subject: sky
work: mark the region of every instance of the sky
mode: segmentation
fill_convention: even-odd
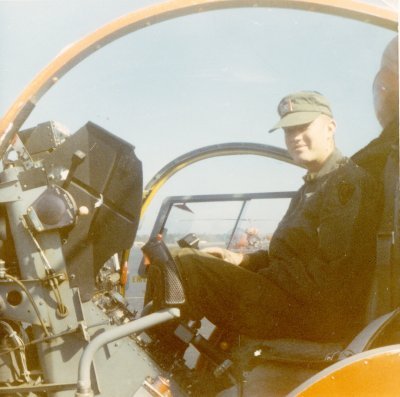
[[[378,68],[382,50],[395,33],[369,24],[317,13],[284,9],[242,8],[200,13],[159,23],[123,37],[94,53],[65,75],[40,101],[23,126],[27,128],[48,120],[56,120],[73,132],[90,120],[134,145],[143,165],[144,183],[148,182],[156,172],[179,155],[203,146],[226,142],[255,142],[284,147],[282,132],[268,134],[267,130],[277,121],[276,107],[280,99],[288,93],[303,90],[317,90],[329,98],[337,124],[337,144],[344,154],[350,155],[380,133],[372,105],[371,84]],[[6,1],[0,2],[0,114],[4,114],[25,87],[62,49],[110,21],[129,12],[158,3],[150,0],[56,0]],[[151,225],[161,199],[167,195],[247,192],[298,189],[304,171],[273,160],[252,156],[209,159],[184,169],[168,182],[150,208],[146,222]],[[393,1],[367,1],[387,7],[396,7]]]

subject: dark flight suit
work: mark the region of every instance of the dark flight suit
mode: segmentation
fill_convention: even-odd
[[[195,318],[206,317],[217,326],[255,338],[300,338],[319,341],[343,341],[357,333],[362,326],[362,317],[374,260],[375,244],[375,226],[377,215],[378,190],[374,179],[350,160],[344,157],[336,150],[316,175],[306,174],[305,183],[292,200],[289,208],[274,234],[270,243],[269,251],[260,251],[246,255],[240,267],[233,265],[203,252],[190,249],[179,250],[175,255],[187,295],[190,317]]]
[[[358,165],[362,167],[377,178],[381,178],[388,156],[393,152],[397,152],[398,157],[399,133],[399,127],[398,114],[396,117],[381,133],[378,137],[374,139],[366,146],[352,156],[352,160]]]

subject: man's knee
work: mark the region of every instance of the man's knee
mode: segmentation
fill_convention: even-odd
[[[199,250],[191,248],[183,248],[172,251],[172,255],[175,261],[178,265],[178,267],[191,266],[193,267],[202,266],[214,261],[218,259],[208,254],[203,252]]]
[[[171,250],[171,254],[174,258],[177,257],[181,258],[182,257],[190,256],[194,256],[197,250],[193,248],[174,248],[172,249]]]

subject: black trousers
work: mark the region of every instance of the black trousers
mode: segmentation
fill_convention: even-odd
[[[254,338],[304,338],[308,339],[312,333],[314,316],[312,310],[297,302],[285,291],[280,288],[263,275],[248,270],[228,263],[220,259],[197,250],[186,248],[174,253],[174,257],[181,274],[188,302],[188,308],[189,314],[192,319],[208,318],[216,326]]]

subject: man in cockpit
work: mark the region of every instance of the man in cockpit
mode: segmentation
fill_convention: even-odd
[[[287,148],[295,163],[304,166],[308,171],[304,178],[305,182],[291,202],[289,209],[272,237],[268,251],[259,251],[245,255],[218,248],[206,252],[183,248],[175,256],[187,297],[189,314],[193,318],[206,317],[219,327],[257,338],[301,338],[320,341],[344,341],[361,328],[362,320],[361,315],[374,261],[374,226],[377,210],[377,190],[374,178],[351,160],[343,156],[336,147],[334,137],[336,126],[330,105],[324,96],[315,91],[303,91],[291,94],[283,98],[278,105],[279,121],[271,130],[283,129]]]
[[[377,116],[384,129],[381,135],[364,149],[353,156],[354,161],[342,156],[336,147],[334,137],[336,126],[329,103],[320,93],[306,91],[292,94],[282,99],[277,109],[281,119],[272,129],[283,129],[287,148],[294,161],[308,169],[303,185],[292,200],[288,210],[271,239],[269,250],[244,255],[219,248],[212,249],[208,252],[185,249],[178,251],[175,256],[187,297],[187,311],[192,319],[206,317],[219,327],[255,338],[299,338],[318,341],[348,341],[363,327],[363,317],[375,256],[375,230],[380,208],[376,178],[382,172],[385,159],[398,139],[398,64],[397,37],[388,44],[383,56],[381,66],[373,85],[374,103]]]

